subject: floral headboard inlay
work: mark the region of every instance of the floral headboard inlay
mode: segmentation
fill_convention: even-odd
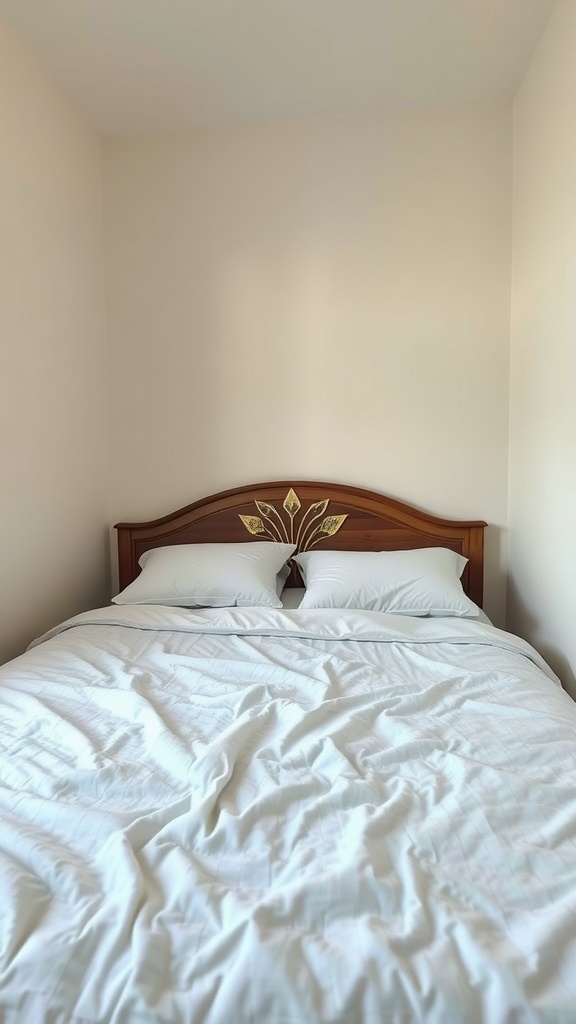
[[[300,552],[306,551],[323,539],[336,534],[348,515],[325,515],[331,501],[327,498],[313,502],[303,511],[301,502],[293,488],[290,488],[282,504],[282,512],[269,502],[258,500],[253,501],[260,515],[238,515],[249,534],[266,536],[274,541],[295,544]]]

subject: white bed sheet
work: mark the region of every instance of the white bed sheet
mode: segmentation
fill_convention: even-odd
[[[129,607],[102,609],[71,621],[0,672],[0,1018],[4,1024],[198,1024],[329,1024],[574,1022],[576,1014],[576,708],[530,646],[486,624],[464,620],[412,620],[378,613],[239,609],[201,611]]]

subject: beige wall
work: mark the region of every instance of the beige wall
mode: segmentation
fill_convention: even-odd
[[[517,97],[514,112],[514,213],[510,447],[509,628],[524,635],[543,652],[576,698],[576,178],[576,3],[570,0],[558,4]]]
[[[507,505],[508,390],[511,205],[511,123],[508,109],[491,108],[214,131],[196,135],[111,142],[105,149],[106,258],[111,349],[113,454],[112,515],[125,519],[156,516],[210,492],[244,482],[289,477],[320,478],[372,486],[439,514],[488,519],[487,611],[503,622],[504,566],[503,538]]]
[[[0,23],[0,347],[0,465],[2,549],[0,571],[0,661],[19,652],[34,635],[80,608],[101,603],[107,595],[105,529],[108,518],[103,359],[104,351],[101,225],[101,170],[99,142],[12,33]]]
[[[322,477],[373,486],[442,514],[488,518],[487,609],[499,624],[503,620],[506,504],[509,480],[510,561],[508,627],[527,636],[549,659],[575,694],[574,588],[576,284],[576,4],[560,1],[517,97],[514,114],[514,209],[509,468],[507,458],[510,213],[510,118],[505,108],[472,109],[280,125],[106,144],[106,189],[111,403],[107,416],[102,272],[100,150],[98,140],[19,41],[0,24],[0,345],[0,471],[4,544],[0,581],[0,660],[19,650],[34,634],[69,613],[107,600],[106,525],[110,520],[108,466],[109,423],[113,428],[111,518],[153,516],[218,488],[269,477]]]

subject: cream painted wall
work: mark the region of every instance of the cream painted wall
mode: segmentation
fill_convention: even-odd
[[[0,565],[0,661],[19,652],[40,631],[84,607],[102,603],[108,595],[106,529],[109,516],[105,400],[100,147],[95,134],[83,123],[19,40],[0,23],[0,344],[2,353],[0,379],[0,467],[2,543]]]
[[[562,677],[567,689],[576,697],[576,183],[576,3],[566,0],[557,6],[516,99],[514,110],[514,205],[510,440],[509,585],[508,626],[538,647]]]
[[[117,519],[156,517],[212,491],[250,481],[290,477],[321,478],[374,487],[441,515],[488,519],[487,609],[497,622],[503,622],[505,563],[503,535],[507,508],[508,393],[511,208],[511,125],[509,109],[491,107],[205,132],[195,135],[109,142],[105,148],[106,266],[112,378],[112,510]]]

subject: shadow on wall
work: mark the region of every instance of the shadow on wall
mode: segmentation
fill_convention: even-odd
[[[573,668],[562,652],[539,637],[540,631],[539,622],[527,607],[522,598],[512,578],[508,576],[507,595],[507,618],[511,628],[534,646],[560,679],[563,687],[572,698],[576,701],[576,678]],[[523,629],[515,629],[517,624],[521,624]]]
[[[505,545],[507,537],[505,528],[489,523],[484,532],[484,594],[483,607],[496,627],[506,629],[506,590],[507,580],[505,566]]]

